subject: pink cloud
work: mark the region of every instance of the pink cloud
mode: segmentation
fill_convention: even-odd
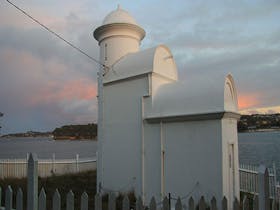
[[[259,105],[260,103],[260,95],[257,93],[242,93],[238,95],[238,105],[239,109],[247,109],[255,107]]]
[[[60,83],[50,82],[43,87],[41,91],[40,89],[36,94],[31,96],[28,101],[29,105],[34,106],[38,105],[39,104],[44,104],[57,103],[67,101],[85,100],[88,101],[93,99],[96,97],[97,89],[96,84],[91,81],[87,79],[78,79],[76,80],[68,81],[62,84]]]
[[[22,106],[33,107],[40,105],[60,104],[60,102],[77,103],[78,100],[89,101],[95,98],[97,93],[97,88],[95,83],[80,71],[75,71],[71,66],[53,59],[45,61],[38,57],[37,57],[30,53],[25,51],[16,51],[12,49],[2,49],[0,52],[0,61],[6,64],[5,69],[3,66],[2,78],[0,78],[1,82],[10,81],[4,86],[6,94],[17,99],[22,98]]]

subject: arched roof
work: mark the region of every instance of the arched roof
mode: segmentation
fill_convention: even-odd
[[[123,57],[110,67],[107,73],[105,74],[104,79],[104,84],[111,82],[126,79],[137,76],[151,73],[155,73],[172,80],[177,80],[177,70],[175,62],[171,53],[169,49],[165,45],[162,45],[133,53],[130,53]]]
[[[212,113],[227,112],[237,112],[237,99],[235,87],[233,79],[231,75],[227,75],[226,77],[222,77],[213,79],[193,79],[184,83],[180,82],[171,83],[161,86],[152,98],[152,104],[145,112],[146,118],[155,118],[175,116],[197,115],[202,114]]]
[[[127,23],[131,24],[138,25],[135,20],[128,12],[124,10],[118,5],[118,8],[115,10],[109,13],[104,19],[102,24],[104,25],[108,24],[117,23]]]

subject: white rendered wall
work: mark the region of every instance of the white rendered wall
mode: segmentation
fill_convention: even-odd
[[[178,196],[182,197],[186,195],[193,189],[197,182],[199,183],[198,187],[191,194],[195,199],[199,199],[201,195],[205,196],[210,201],[213,195],[220,201],[224,195],[232,202],[234,197],[239,198],[239,172],[238,155],[237,132],[236,126],[237,120],[233,118],[222,118],[224,119],[197,121],[158,123],[144,123],[145,141],[145,202],[148,203],[152,196],[159,200],[170,192],[173,198]],[[232,159],[232,166],[234,171],[233,180],[230,178],[229,151],[229,147],[232,143],[234,149]],[[233,181],[233,186],[229,185]]]
[[[238,148],[237,123],[237,119],[229,118],[225,118],[223,119],[222,120],[222,130],[223,142],[222,140],[223,146],[223,191],[225,196],[232,202],[234,198],[235,197],[239,199],[240,193],[239,195],[240,190],[239,185],[239,169]],[[229,151],[232,146],[233,146],[233,154],[229,157],[230,153]],[[230,180],[232,175],[232,171],[234,173],[233,178],[235,180]],[[230,160],[231,162],[231,167],[230,164]]]
[[[134,38],[132,38],[124,36],[114,36],[116,37],[112,37],[104,39],[100,44],[100,57],[101,63],[103,63],[109,67],[110,67],[121,58],[127,54],[133,52],[135,52],[139,50],[139,41]]]
[[[144,123],[144,143],[145,147],[144,170],[144,199],[143,199],[145,204],[149,204],[150,200],[154,196],[157,201],[160,201],[162,199],[161,188],[161,138],[160,125],[158,124],[150,124]]]
[[[142,183],[142,162],[141,158],[142,146],[142,96],[147,95],[148,93],[148,80],[146,76],[138,79],[124,81],[104,86],[104,134],[102,155],[103,159],[102,184],[105,189],[116,191],[120,190],[126,192],[134,189],[137,195],[141,195]]]
[[[218,198],[222,198],[223,193],[222,182],[222,157],[221,120],[212,120],[210,121],[196,121],[155,124],[145,124],[145,131],[145,196],[147,202],[154,195],[158,200],[163,196],[171,193],[172,197],[184,196],[190,192],[198,182],[198,186],[192,194],[197,200],[202,194],[211,199],[214,194]],[[162,152],[164,150],[164,159]]]
[[[164,133],[165,163],[165,193],[172,192],[173,197],[184,196],[190,192],[198,181],[198,191],[194,191],[193,196],[197,199],[201,196],[201,192],[207,198],[211,198],[214,194],[219,201],[222,196],[222,183],[221,146],[221,122],[218,120],[212,120],[210,121],[196,121],[172,123],[164,124]]]

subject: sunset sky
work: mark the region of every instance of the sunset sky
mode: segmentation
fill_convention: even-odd
[[[125,0],[114,1],[110,0],[50,0],[46,1],[40,0],[11,1],[17,5],[49,27],[85,51],[93,57],[98,58],[98,45],[92,36],[93,30],[100,25],[104,17],[118,5],[127,10],[146,31],[146,36],[141,45],[142,50],[160,44],[168,45],[174,55],[178,68],[180,80],[190,81],[195,78],[204,76],[204,72],[210,71],[213,79],[218,75],[229,71],[234,77],[238,92],[239,108],[242,113],[271,113],[280,112],[280,0],[221,1],[161,0],[141,0],[137,1]],[[55,128],[67,124],[76,124],[96,122],[97,118],[96,81],[98,66],[93,62],[61,41],[19,12],[6,1],[2,0],[0,4],[0,110],[4,115],[0,120],[2,128],[1,133],[21,132],[30,130],[43,131],[51,131]]]

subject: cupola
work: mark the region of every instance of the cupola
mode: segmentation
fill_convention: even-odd
[[[97,28],[94,32],[94,38],[99,42],[100,50],[100,61],[104,64],[109,67],[117,62],[121,58],[127,54],[130,53],[139,51],[140,42],[145,37],[145,31],[140,27],[132,16],[128,12],[124,10],[118,5],[118,8],[107,15],[104,19],[102,25]]]

